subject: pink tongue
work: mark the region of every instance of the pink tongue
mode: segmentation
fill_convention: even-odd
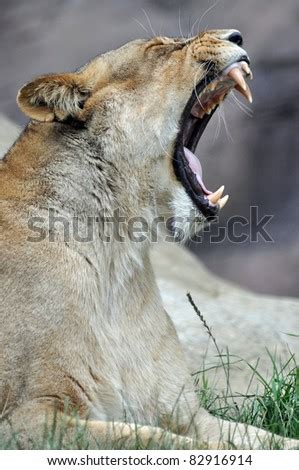
[[[198,181],[203,190],[206,194],[212,194],[212,192],[208,190],[205,186],[202,179],[202,168],[201,164],[199,160],[188,148],[184,147],[184,152],[185,156],[188,161],[190,167],[194,174],[195,174]]]

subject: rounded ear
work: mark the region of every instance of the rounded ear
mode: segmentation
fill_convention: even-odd
[[[25,85],[19,91],[17,97],[17,104],[23,112],[31,118],[40,121],[47,122],[57,120],[63,120],[70,116],[73,117],[82,118],[82,111],[86,100],[89,96],[91,91],[83,80],[83,77],[75,73],[66,73],[64,74],[56,74],[44,75]]]

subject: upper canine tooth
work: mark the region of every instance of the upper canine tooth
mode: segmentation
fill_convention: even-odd
[[[237,91],[239,91],[242,95],[246,97],[250,104],[254,101],[253,100],[252,96],[251,91],[248,85],[246,86],[246,90],[245,90],[238,85],[235,86],[235,87]]]
[[[244,91],[246,90],[247,86],[242,73],[239,67],[234,67],[229,71],[227,75],[233,80],[242,88],[244,89]]]
[[[224,185],[218,189],[218,190],[211,194],[206,197],[210,200],[209,201],[216,205],[218,201],[221,197],[223,193],[224,189]]]
[[[229,198],[229,195],[227,195],[225,196],[219,200],[218,204],[219,204],[220,209],[224,209],[223,208],[226,204]]]

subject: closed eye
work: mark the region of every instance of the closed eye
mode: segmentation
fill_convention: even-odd
[[[145,51],[146,53],[150,50],[157,49],[161,48],[160,49],[164,51],[164,54],[168,53],[172,53],[173,51],[180,50],[184,48],[188,42],[189,41],[183,41],[175,38],[171,39],[171,43],[168,38],[164,40],[161,38],[155,40],[155,42],[150,43],[146,46]]]

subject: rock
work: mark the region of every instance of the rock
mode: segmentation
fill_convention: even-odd
[[[202,263],[183,247],[170,243],[158,244],[153,250],[152,257],[155,272],[165,308],[170,315],[176,327],[180,340],[183,345],[190,368],[194,372],[219,363],[217,350],[206,329],[187,300],[186,293],[190,292],[202,315],[210,328],[219,348],[224,355],[227,347],[232,356],[229,360],[233,363],[242,358],[254,366],[258,360],[260,373],[266,377],[271,369],[271,361],[267,349],[284,363],[290,356],[290,350],[294,353],[299,353],[299,338],[287,336],[287,333],[298,334],[299,301],[296,299],[256,294],[241,288],[210,273]],[[252,370],[242,362],[230,367],[230,385],[233,392],[246,393]],[[220,390],[226,387],[226,378],[221,369],[211,371],[207,375]],[[256,377],[252,385],[256,386]]]
[[[0,158],[4,155],[9,148],[16,139],[20,133],[20,128],[12,122],[12,121],[0,114]]]

